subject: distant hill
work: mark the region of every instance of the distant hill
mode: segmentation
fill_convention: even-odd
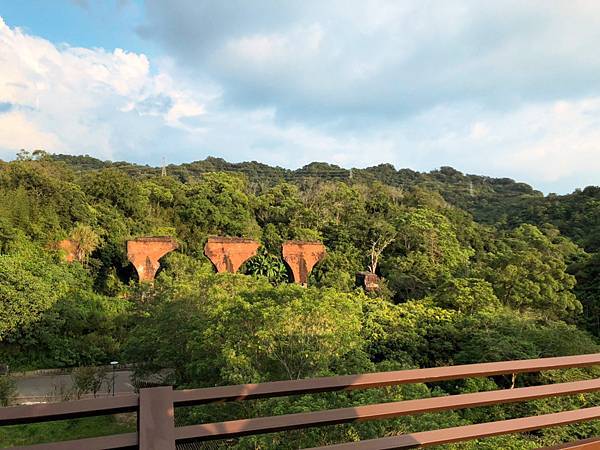
[[[313,162],[299,169],[293,170],[270,166],[256,161],[237,163],[230,163],[221,158],[209,157],[203,160],[177,165],[168,165],[166,169],[168,174],[185,182],[209,172],[230,172],[244,174],[250,182],[270,185],[282,180],[295,182],[311,178],[363,183],[376,181],[392,186],[405,189],[420,187],[440,193],[449,203],[471,211],[477,220],[490,223],[498,221],[501,215],[496,209],[496,202],[502,199],[502,203],[508,203],[516,207],[521,200],[543,199],[544,195],[527,184],[508,178],[497,178],[463,173],[451,167],[445,167],[427,172],[420,172],[405,168],[397,170],[392,164],[382,164],[362,169],[346,169],[335,165],[322,162]],[[161,168],[120,161],[103,161],[86,155],[82,156],[56,154],[49,157],[56,161],[61,161],[77,172],[81,172],[110,167],[117,168],[137,177],[155,176],[161,173]]]

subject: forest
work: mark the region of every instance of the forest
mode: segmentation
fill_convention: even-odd
[[[160,168],[74,156],[22,151],[13,162],[0,162],[0,362],[15,370],[97,366],[116,360],[132,365],[138,378],[160,375],[177,389],[460,364],[600,352],[600,187],[587,187],[566,195],[545,194],[512,179],[467,175],[447,166],[427,173],[385,165],[351,170],[316,162],[294,171],[253,162],[232,164],[217,158]],[[597,369],[573,369],[529,375],[503,376],[348,392],[319,394],[181,409],[176,418],[180,424],[307,411],[599,377]],[[256,449],[293,449],[600,405],[598,394],[582,395],[336,426],[237,439],[223,444],[223,448]],[[444,447],[455,449],[531,449],[600,434],[600,423],[592,422]],[[140,283],[126,255],[126,240],[143,236],[173,236],[180,248],[164,257],[155,283]],[[249,237],[262,243],[258,254],[243,265],[238,274],[218,274],[202,252],[208,236]],[[328,255],[312,270],[307,288],[293,284],[281,256],[281,243],[286,240],[315,240],[324,243]],[[356,272],[373,271],[380,277],[379,290],[367,293],[356,281]],[[0,428],[0,443],[20,443],[24,426]],[[77,243],[77,260],[69,263],[56,243],[67,238]],[[0,375],[0,392],[9,379]]]

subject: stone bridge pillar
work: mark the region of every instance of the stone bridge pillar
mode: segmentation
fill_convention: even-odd
[[[204,248],[204,252],[214,265],[219,273],[224,272],[236,273],[242,264],[247,260],[255,255],[260,245],[257,241],[249,239],[230,237],[210,237],[207,242]]]
[[[306,286],[308,281],[308,277],[315,264],[319,262],[324,257],[326,253],[324,245],[320,242],[300,241],[285,241],[282,246],[282,252],[283,258],[292,270],[294,282]]]
[[[140,282],[152,282],[160,266],[159,260],[166,254],[178,248],[176,241],[172,238],[167,236],[161,236],[159,237],[141,237],[127,242],[127,255],[129,260],[136,268]]]

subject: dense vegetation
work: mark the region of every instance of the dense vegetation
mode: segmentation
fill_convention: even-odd
[[[600,188],[590,187],[566,196],[544,196],[523,183],[464,174],[448,167],[425,174],[386,165],[350,171],[317,162],[295,171],[253,163],[231,164],[217,158],[168,168],[164,177],[159,169],[125,163],[102,162],[93,158],[22,152],[16,161],[0,164],[0,362],[15,368],[68,367],[103,364],[115,359],[135,364],[137,376],[160,373],[178,387],[195,387],[397,369],[596,352],[600,327]],[[310,410],[593,377],[592,370],[570,370],[529,376],[505,377],[260,401],[183,410],[176,419],[182,423]],[[293,448],[535,414],[598,403],[596,395],[581,396],[351,425],[243,439],[235,443],[239,448]],[[180,241],[180,250],[165,257],[154,285],[139,285],[125,254],[125,241],[142,235],[172,235]],[[216,275],[201,251],[208,235],[251,237],[260,240],[263,249],[235,275]],[[328,256],[312,271],[309,289],[289,284],[279,248],[285,239],[319,239],[327,246]],[[598,425],[593,423],[514,437],[505,437],[454,447],[522,449],[600,433]],[[380,291],[368,294],[354,284],[356,271],[374,270],[382,279]],[[77,243],[77,261],[69,265],[55,244],[66,237]]]

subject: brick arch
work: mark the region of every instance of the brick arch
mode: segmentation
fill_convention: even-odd
[[[211,261],[219,273],[225,272],[236,273],[242,264],[249,259],[256,255],[257,251],[261,244],[255,240],[233,237],[209,237],[204,249],[204,253]]]
[[[133,264],[137,271],[140,282],[149,282],[153,281],[160,266],[159,260],[168,253],[178,248],[178,245],[174,238],[166,236],[160,236],[156,237],[141,237],[133,240],[127,241],[127,254],[129,261]]]
[[[294,282],[301,285],[306,286],[308,282],[308,277],[314,266],[323,259],[326,253],[325,247],[321,242],[311,241],[287,241],[282,244],[282,254],[284,260],[291,270]]]

